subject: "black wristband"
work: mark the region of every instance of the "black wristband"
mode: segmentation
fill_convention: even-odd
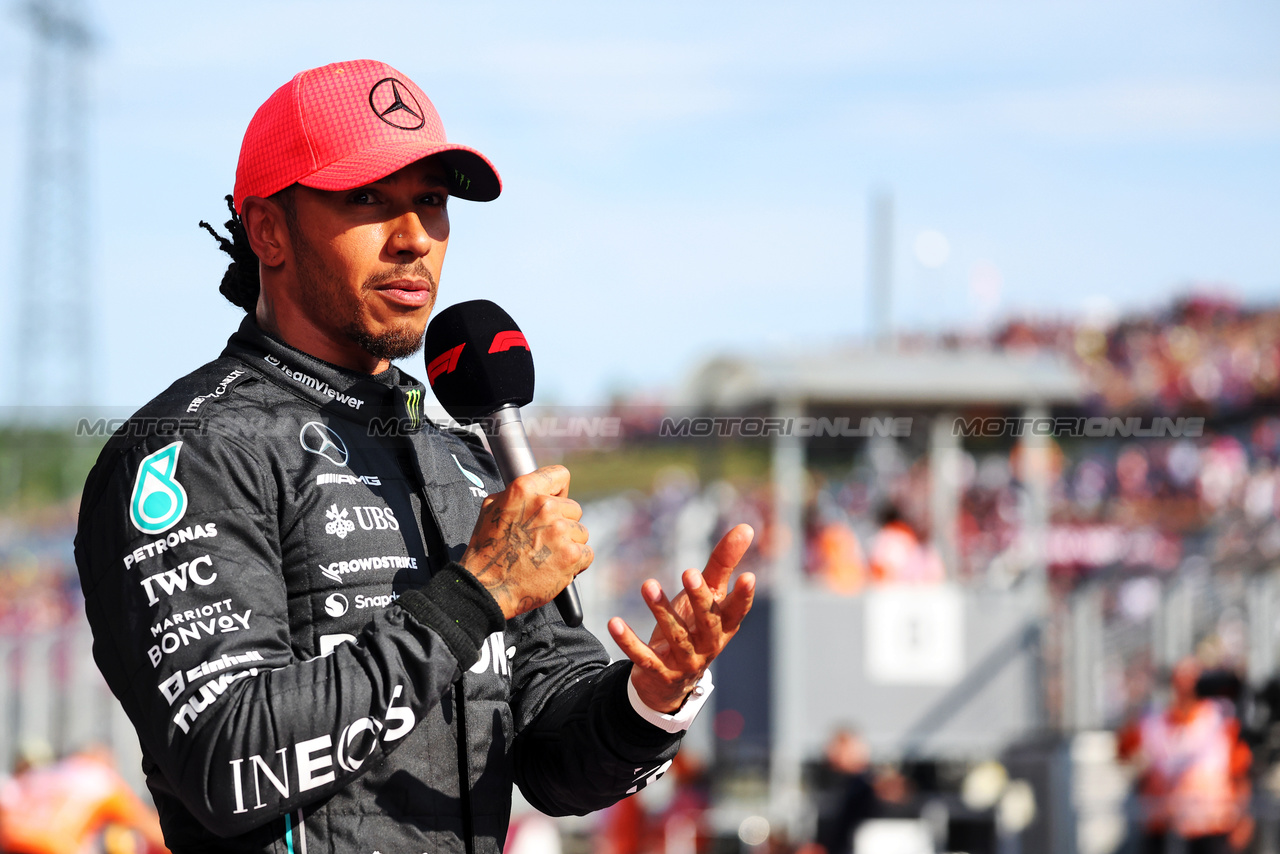
[[[460,564],[451,562],[438,571],[423,588],[408,591],[398,598],[397,603],[419,622],[439,634],[456,657],[461,668],[465,671],[479,659],[481,645],[490,634],[505,630],[505,618],[499,605],[478,580]]]

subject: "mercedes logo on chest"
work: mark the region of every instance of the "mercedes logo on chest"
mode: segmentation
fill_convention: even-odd
[[[349,456],[345,443],[339,435],[326,425],[317,421],[311,421],[303,425],[300,431],[299,440],[302,448],[311,453],[319,455],[338,466],[346,466]]]
[[[384,78],[374,85],[369,94],[369,103],[376,116],[384,122],[397,128],[407,130],[418,130],[425,124],[424,111],[413,94],[403,81],[393,78]]]

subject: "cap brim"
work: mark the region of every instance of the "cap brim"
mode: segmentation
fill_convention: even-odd
[[[497,198],[501,191],[501,180],[496,170],[486,157],[474,149],[454,144],[391,143],[367,148],[359,153],[332,163],[298,180],[299,184],[316,189],[333,191],[351,189],[372,183],[400,169],[426,157],[439,155],[448,168],[451,196],[473,201],[490,201]]]

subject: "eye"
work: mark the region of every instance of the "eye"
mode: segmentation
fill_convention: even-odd
[[[366,188],[359,188],[349,193],[347,200],[349,204],[360,205],[370,205],[375,204],[376,200],[372,191]]]
[[[446,205],[448,196],[447,193],[439,192],[430,192],[419,197],[419,204],[434,207],[442,207]]]

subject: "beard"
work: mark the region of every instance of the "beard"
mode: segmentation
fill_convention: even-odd
[[[317,255],[312,244],[299,228],[295,231],[290,221],[290,230],[295,248],[300,282],[308,284],[311,290],[307,297],[327,326],[334,328],[335,332],[353,342],[375,358],[391,361],[412,356],[423,347],[426,328],[407,318],[380,331],[374,330],[368,321],[366,303],[326,266],[316,262]],[[377,285],[406,276],[428,279],[434,291],[437,286],[435,278],[424,262],[419,259],[412,264],[403,265],[374,275],[362,283],[360,289],[362,294],[374,290]]]

